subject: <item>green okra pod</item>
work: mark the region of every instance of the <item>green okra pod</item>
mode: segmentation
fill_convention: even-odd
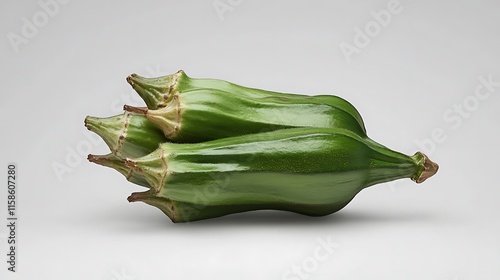
[[[175,222],[185,222],[217,217],[234,213],[263,209],[285,210],[312,216],[327,215],[343,209],[362,189],[376,184],[409,177],[419,184],[437,172],[438,166],[418,151],[412,157],[392,150],[368,138],[362,118],[351,104],[340,97],[328,95],[310,96],[275,92],[245,87],[221,80],[189,78],[182,70],[172,75],[155,78],[146,78],[133,74],[126,79],[145,101],[147,108],[138,108],[126,105],[124,114],[104,119],[87,117],[84,124],[102,137],[111,150],[111,154],[101,156],[89,155],[89,161],[115,169],[133,183],[146,187],[147,191],[134,193],[127,198],[130,202],[141,201],[158,208]]]
[[[154,110],[143,108],[138,108],[126,105],[124,109],[135,113],[144,114],[146,118],[159,127],[170,141],[189,143],[200,142],[222,138],[289,128],[305,127],[336,128],[348,129],[361,136],[365,135],[364,129],[354,117],[340,106],[334,107],[330,105],[309,103],[304,100],[312,98],[298,99],[289,99],[285,97],[276,97],[272,96],[260,98],[231,94],[215,89],[201,89],[186,92],[179,94],[175,94],[166,107]]]
[[[366,138],[344,129],[306,128],[295,128],[250,135],[220,139],[196,144],[182,144],[166,143],[149,155],[135,159],[126,159],[126,165],[144,177],[152,188],[148,192],[132,194],[128,201],[142,201],[159,208],[175,222],[206,218],[200,213],[187,217],[182,205],[201,205],[210,208],[210,216],[214,217],[237,212],[261,209],[285,210],[313,216],[326,215],[340,210],[362,189],[375,184],[403,178],[410,178],[419,183],[433,175],[439,167],[421,153],[417,153],[413,156],[407,156],[389,149]]]
[[[148,108],[137,108],[130,106],[125,106],[125,110],[143,114],[151,121],[159,126],[170,140],[177,142],[199,142],[221,138],[268,131],[286,128],[305,127],[332,127],[348,129],[360,135],[365,136],[366,132],[362,118],[356,109],[347,101],[337,96],[329,95],[321,95],[311,96],[274,92],[240,86],[223,80],[190,78],[182,70],[172,75],[155,78],[144,78],[134,74],[128,77],[128,81],[146,102]]]

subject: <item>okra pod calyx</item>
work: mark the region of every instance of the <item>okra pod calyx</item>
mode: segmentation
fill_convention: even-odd
[[[144,187],[151,188],[149,184],[141,174],[135,171],[126,165],[124,159],[120,158],[113,154],[101,155],[97,155],[89,154],[87,158],[90,162],[103,166],[111,168],[117,171],[123,175],[127,180],[133,183]]]
[[[89,130],[94,132],[100,136],[105,142],[113,154],[119,157],[137,157],[145,155],[155,150],[162,143],[168,141],[161,129],[147,119],[144,115],[125,112],[123,114],[107,118],[100,118],[88,116],[85,120],[85,125]]]
[[[127,81],[140,96],[144,101],[149,109],[156,109],[167,105],[176,84],[178,79],[180,75],[185,75],[184,72],[181,70],[173,74],[159,77],[155,78],[148,78],[142,77],[136,74],[132,74],[127,77]]]

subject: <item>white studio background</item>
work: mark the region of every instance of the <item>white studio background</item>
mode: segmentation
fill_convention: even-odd
[[[0,152],[1,180],[0,217],[0,279],[95,279],[112,280],[213,279],[417,279],[435,280],[500,279],[500,188],[498,183],[500,79],[500,4],[496,1],[432,1],[388,0],[366,1],[262,1],[232,0],[176,1],[169,0],[121,1],[42,0],[25,1],[8,0],[0,2],[0,65],[1,85]],[[122,104],[142,105],[124,78],[133,72],[150,77],[173,73],[182,68],[191,77],[219,78],[248,86],[284,92],[339,95],[353,103],[363,115],[370,138],[409,155],[421,149],[442,167],[436,176],[419,186],[408,180],[374,186],[361,192],[344,210],[321,219],[270,211],[253,212],[187,224],[174,224],[156,208],[140,203],[128,204],[126,197],[137,188],[115,171],[86,162],[86,153],[105,154],[108,148],[82,125],[86,115],[105,117],[121,113]],[[18,244],[16,273],[8,272],[7,183],[7,165],[12,161],[18,164]]]

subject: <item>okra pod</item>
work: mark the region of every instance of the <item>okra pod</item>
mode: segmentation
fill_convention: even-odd
[[[321,95],[311,96],[274,92],[240,86],[223,80],[205,79],[196,79],[188,77],[182,70],[174,74],[156,78],[146,78],[133,74],[127,78],[129,82],[145,101],[149,108],[137,108],[125,105],[125,110],[143,114],[150,120],[159,126],[170,140],[177,142],[199,142],[226,137],[269,131],[286,128],[305,127],[332,127],[348,129],[360,135],[366,135],[364,123],[358,111],[347,101],[337,96],[329,95]]]
[[[182,217],[183,209],[172,210],[173,204],[180,204],[212,206],[211,215],[218,216],[236,212],[259,209],[285,210],[313,216],[326,215],[340,210],[362,189],[375,184],[403,178],[410,178],[419,183],[436,173],[438,167],[420,152],[410,157],[394,151],[345,129],[305,128],[297,128],[221,139],[195,144],[184,144],[166,143],[149,155],[135,159],[126,158],[126,165],[144,177],[152,188],[148,192],[131,194],[130,201],[142,201],[159,208],[175,222],[197,219],[197,216]]]

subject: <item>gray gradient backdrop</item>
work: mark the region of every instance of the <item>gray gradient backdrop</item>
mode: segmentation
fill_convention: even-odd
[[[6,170],[8,161],[19,164],[19,244],[17,273],[8,273],[6,261],[6,171],[1,175],[0,222],[0,279],[75,279],[132,280],[183,279],[416,279],[436,280],[500,279],[500,188],[498,183],[500,79],[500,4],[496,1],[257,1],[239,0],[175,1],[8,1],[0,2],[0,74],[1,78],[0,127],[0,170]],[[288,213],[264,211],[187,224],[173,224],[158,210],[144,204],[129,204],[125,197],[141,188],[128,183],[115,171],[87,163],[86,153],[107,153],[106,145],[84,129],[83,120],[86,115],[109,116],[120,113],[122,104],[142,105],[124,78],[135,72],[147,77],[172,73],[180,69],[195,77],[221,78],[249,86],[287,92],[337,94],[352,102],[364,117],[369,135],[384,145],[408,154],[423,150],[442,167],[438,175],[421,185],[405,180],[364,189],[342,212],[322,218],[310,218]],[[63,175],[54,171],[54,166],[65,166]],[[348,44],[354,53],[347,55],[342,51]]]

